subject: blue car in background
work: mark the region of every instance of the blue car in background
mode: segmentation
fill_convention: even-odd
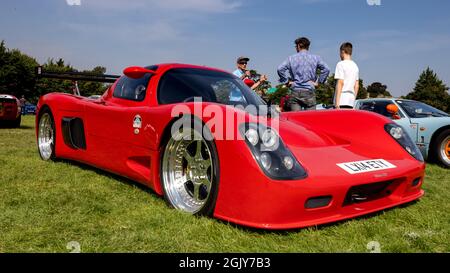
[[[379,98],[375,99],[371,99],[357,100],[355,108],[361,110],[365,110],[377,113],[392,119],[406,130],[418,146],[426,159],[434,161],[450,169],[450,115],[431,106],[421,102],[411,100],[388,98]]]
[[[25,104],[22,108],[22,115],[35,115],[36,113],[36,109],[37,109],[36,105],[34,105],[30,103],[25,103]]]

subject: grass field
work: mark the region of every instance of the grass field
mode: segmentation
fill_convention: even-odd
[[[34,134],[34,116],[25,116],[20,129],[0,129],[0,252],[68,252],[68,242],[79,242],[82,252],[370,252],[368,244],[374,241],[380,244],[381,252],[450,252],[450,171],[434,165],[427,166],[426,195],[419,202],[366,217],[317,228],[278,232],[261,231],[243,228],[214,219],[193,217],[168,208],[163,199],[132,182],[89,167],[70,162],[42,162],[37,153]]]

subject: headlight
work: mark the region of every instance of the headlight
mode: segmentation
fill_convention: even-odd
[[[294,180],[306,178],[306,172],[290,151],[284,144],[278,134],[272,129],[264,125],[253,123],[245,123],[240,126],[240,131],[258,164],[265,174],[272,179],[277,180]]]
[[[245,134],[245,136],[249,143],[255,146],[258,144],[259,140],[259,135],[257,130],[253,129],[249,129]]]
[[[262,143],[264,148],[271,150],[275,150],[276,149],[278,145],[279,139],[278,135],[271,129],[267,128],[269,129],[264,130],[264,131],[261,138]]]
[[[409,136],[401,126],[393,123],[390,123],[385,125],[385,129],[388,134],[389,134],[412,156],[419,161],[424,162],[424,159],[420,151],[416,145],[411,139]]]
[[[293,158],[289,156],[285,156],[283,160],[283,164],[284,166],[287,170],[291,170],[294,166],[294,160]]]
[[[260,160],[262,165],[264,169],[269,170],[271,168],[272,164],[272,160],[271,155],[266,152],[265,151],[262,155],[261,153]]]
[[[390,130],[390,132],[391,136],[398,140],[399,139],[401,139],[403,135],[403,129],[400,127],[392,127]]]

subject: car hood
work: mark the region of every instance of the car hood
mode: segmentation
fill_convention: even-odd
[[[310,112],[282,114],[280,121],[279,132],[283,141],[309,173],[321,174],[326,170],[330,173],[340,173],[344,171],[336,164],[377,159],[384,159],[397,166],[414,165],[419,165],[417,161],[404,150],[384,129],[385,124],[393,122],[388,119],[366,111],[337,111],[328,110],[324,111],[314,111]]]

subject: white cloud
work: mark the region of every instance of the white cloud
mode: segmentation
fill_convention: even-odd
[[[338,2],[335,0],[300,0],[300,3],[305,4],[320,4],[325,3]]]
[[[225,0],[167,0],[163,1],[157,1],[158,5],[163,8],[168,9],[190,10],[208,12],[226,12],[234,10],[242,5],[240,2]]]
[[[81,6],[81,0],[66,0],[67,5],[72,6]]]
[[[100,25],[73,23],[64,24],[66,29],[81,34],[87,38],[93,39],[97,39],[100,37],[108,38],[114,32],[114,39],[116,42],[131,43],[165,42],[172,41],[182,41],[184,38],[177,28],[169,22],[161,21],[156,21],[149,24],[125,25]]]
[[[117,11],[142,9],[151,10],[187,11],[219,13],[232,11],[241,6],[241,0],[135,0],[131,1],[115,0],[85,0],[84,2],[86,7],[97,9],[112,10],[119,10]],[[70,2],[75,0],[66,0]]]
[[[110,20],[108,24],[104,24],[93,21],[77,22],[69,21],[61,23],[67,30],[77,34],[81,37],[89,37],[94,40],[100,37],[109,38],[105,36],[114,34],[117,41],[124,42],[122,41],[148,44],[151,42],[179,42],[189,40],[191,37],[185,33],[191,19],[198,19],[202,15],[206,15],[231,12],[237,10],[242,4],[242,0],[132,0],[128,1],[122,0],[65,0],[72,3],[75,1],[82,1],[82,8],[89,12],[90,15],[95,14],[95,17],[103,17],[107,20]],[[133,15],[139,12],[140,16]],[[146,17],[141,15],[146,13]],[[110,18],[116,18],[111,21]]]

